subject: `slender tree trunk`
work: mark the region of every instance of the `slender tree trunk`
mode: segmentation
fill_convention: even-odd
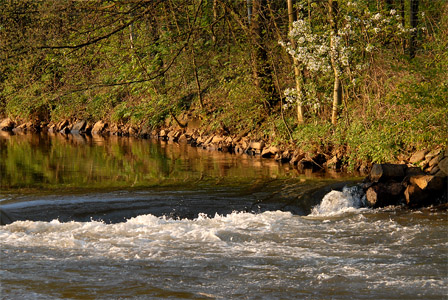
[[[252,0],[248,0],[246,1],[247,5],[247,10],[248,22],[249,26],[251,24],[252,14]]]
[[[214,25],[216,21],[217,22],[218,17],[217,6],[217,0],[213,0],[213,4],[212,8],[213,12],[213,23]],[[214,46],[216,43],[216,39],[217,41],[216,35],[214,31],[213,25],[211,27],[212,35],[212,39]]]
[[[332,116],[331,121],[333,125],[336,125],[339,113],[339,107],[342,102],[342,88],[341,81],[339,75],[339,67],[332,54],[331,61],[334,72],[334,80],[333,99]],[[337,34],[337,24],[338,4],[337,0],[329,0],[329,10],[330,22],[334,36],[338,35]],[[330,44],[331,50],[335,46],[333,37],[332,39],[331,37]]]
[[[191,52],[193,68],[196,85],[197,89],[197,93],[201,109],[204,109],[204,107],[201,90],[201,86],[198,74],[198,69],[196,61],[194,49],[194,45],[191,45]]]
[[[404,0],[400,0],[400,11],[402,23],[403,28],[405,28],[405,4]],[[402,48],[403,54],[405,54],[406,48],[406,41],[403,37],[402,40]]]
[[[419,6],[419,0],[410,0],[410,26],[412,31],[409,40],[409,55],[412,60],[415,56],[416,48],[417,48],[416,44],[417,36],[418,14]]]
[[[302,104],[303,96],[303,91],[302,84],[303,80],[298,61],[294,56],[293,58],[293,62],[295,78],[296,89],[299,96],[297,107],[297,120],[299,124],[304,123],[304,108]],[[293,2],[292,0],[287,0],[288,10],[289,28],[290,32],[293,28],[294,17]],[[290,40],[292,49],[293,48],[294,50],[296,46],[295,41],[292,37]]]

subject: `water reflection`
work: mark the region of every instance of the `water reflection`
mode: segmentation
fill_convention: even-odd
[[[272,160],[244,155],[237,155],[206,150],[184,144],[110,136],[111,137],[54,134],[33,134],[11,135],[3,132],[0,138],[0,164],[1,186],[3,190],[22,188],[50,188],[75,187],[79,188],[124,187],[139,187],[188,183],[195,183],[199,181],[210,180],[237,184],[262,178],[282,178],[300,175],[295,169]]]

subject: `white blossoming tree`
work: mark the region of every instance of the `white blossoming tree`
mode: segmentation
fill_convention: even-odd
[[[401,34],[406,34],[410,31],[402,27],[401,16],[394,10],[382,11],[369,7],[369,1],[365,0],[352,1],[342,0],[314,1],[302,0],[295,4],[300,17],[293,23],[288,35],[291,42],[279,42],[293,58],[296,66],[300,66],[304,70],[309,73],[312,81],[321,76],[331,76],[333,81],[333,91],[326,94],[323,98],[332,98],[332,115],[331,120],[333,124],[337,123],[338,113],[342,100],[343,83],[354,85],[358,76],[368,67],[371,55],[379,44],[392,40]],[[294,103],[299,106],[306,105],[317,107],[321,104],[322,99],[315,99],[317,94],[296,88],[285,90],[286,101],[290,104]],[[322,14],[311,15],[311,11],[318,9],[328,11],[326,19],[319,18]],[[299,72],[295,72],[297,77]]]

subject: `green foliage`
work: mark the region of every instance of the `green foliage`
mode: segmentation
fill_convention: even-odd
[[[403,27],[398,1],[393,1],[390,8],[387,1],[340,1],[337,20],[339,42],[333,54],[338,62],[344,97],[343,111],[336,127],[329,123],[334,75],[329,51],[322,52],[327,71],[313,72],[311,60],[302,67],[306,114],[305,124],[295,124],[293,110],[285,111],[282,116],[277,93],[295,85],[291,58],[278,44],[280,34],[287,41],[288,15],[283,2],[272,1],[268,9],[262,9],[259,32],[248,23],[245,1],[218,1],[216,8],[208,1],[96,1],[25,0],[0,2],[0,114],[23,120],[39,119],[49,121],[74,118],[160,127],[170,115],[179,115],[187,111],[203,121],[203,130],[235,134],[248,132],[281,144],[292,136],[299,147],[307,151],[330,151],[338,148],[346,151],[347,163],[353,166],[362,161],[386,162],[413,148],[426,148],[447,143],[448,87],[448,58],[446,33],[448,29],[448,4],[442,0],[421,0],[417,38],[417,51],[414,59],[410,60],[405,50],[410,33],[407,8]],[[320,42],[327,50],[331,49],[327,2],[295,0],[298,15],[305,21],[303,30],[320,38]],[[261,82],[269,82],[269,90],[275,86],[275,91],[267,95],[265,86],[254,78],[261,75],[271,78],[261,78]],[[301,42],[299,34],[296,41],[312,50],[305,53],[313,55],[311,38]],[[256,60],[261,51],[265,57],[262,62]]]

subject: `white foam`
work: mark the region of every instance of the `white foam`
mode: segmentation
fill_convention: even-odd
[[[245,213],[234,213],[224,216],[220,215],[210,218],[205,215],[200,215],[195,219],[172,219],[150,215],[143,215],[130,219],[125,223],[109,224],[97,221],[85,222],[71,222],[63,223],[56,220],[49,222],[18,221],[0,228],[0,238],[2,244],[20,247],[24,246],[37,247],[44,247],[59,251],[76,253],[85,251],[94,256],[100,255],[115,258],[131,259],[137,257],[166,257],[173,254],[178,255],[188,253],[190,248],[193,256],[199,253],[206,253],[210,250],[220,252],[230,244],[249,243],[255,239],[270,244],[274,234],[282,231],[284,226],[293,218],[300,219],[288,212],[277,211],[259,214]],[[195,251],[201,247],[205,251]],[[244,247],[247,251],[251,247]]]
[[[364,202],[359,188],[355,186],[353,187],[344,187],[342,191],[337,191],[333,190],[324,196],[320,204],[314,207],[311,212],[310,216],[333,216],[353,212],[358,212]]]

